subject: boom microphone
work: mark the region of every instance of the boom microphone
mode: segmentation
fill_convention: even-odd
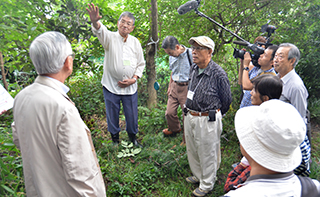
[[[234,44],[236,44],[244,46],[249,46],[247,45],[251,43],[240,41],[233,41]]]
[[[196,1],[194,0],[190,0],[192,1],[189,1],[179,7],[177,10],[180,15],[182,15],[192,10],[197,8],[199,5],[200,4]]]

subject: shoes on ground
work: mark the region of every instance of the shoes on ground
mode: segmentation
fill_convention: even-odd
[[[115,145],[118,145],[119,143],[119,133],[115,134],[111,134],[112,140]]]
[[[187,177],[186,180],[188,182],[194,184],[199,183],[199,179],[198,179],[194,176],[189,176],[191,177]]]
[[[165,137],[175,137],[177,133],[180,133],[181,132],[181,128],[180,130],[175,132],[171,131],[167,128],[166,129],[162,129],[164,130],[162,131]]]
[[[139,148],[143,148],[143,147],[136,139],[136,135],[134,134],[129,134],[129,138],[130,140],[133,144],[135,146]]]
[[[211,192],[213,190],[203,190],[198,187],[199,188],[197,188],[192,192],[194,196],[198,197],[202,197],[205,196]]]

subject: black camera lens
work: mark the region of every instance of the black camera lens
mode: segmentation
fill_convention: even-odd
[[[234,48],[233,57],[236,58],[244,59],[244,55],[246,51],[242,50],[241,50]]]

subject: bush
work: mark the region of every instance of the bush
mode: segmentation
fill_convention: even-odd
[[[70,98],[75,104],[79,111],[82,117],[89,116],[95,114],[100,116],[105,114],[105,107],[104,102],[103,91],[101,83],[101,74],[95,74],[91,75],[90,73],[86,74],[78,73],[70,79],[66,84],[71,88],[68,94]]]

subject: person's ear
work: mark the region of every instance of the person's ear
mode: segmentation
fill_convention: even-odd
[[[266,95],[262,96],[263,101],[262,99],[263,102],[270,100],[270,98]]]
[[[70,72],[71,71],[72,73],[73,67],[73,60],[71,56],[68,56],[65,61],[64,64],[64,68],[65,70]]]
[[[290,63],[293,68],[293,66],[296,60],[296,58],[293,58],[289,60]]]
[[[210,47],[209,50],[208,49],[209,52],[210,57],[211,56],[213,52],[213,51]]]
[[[135,26],[133,25],[132,25],[130,33],[134,30]]]

